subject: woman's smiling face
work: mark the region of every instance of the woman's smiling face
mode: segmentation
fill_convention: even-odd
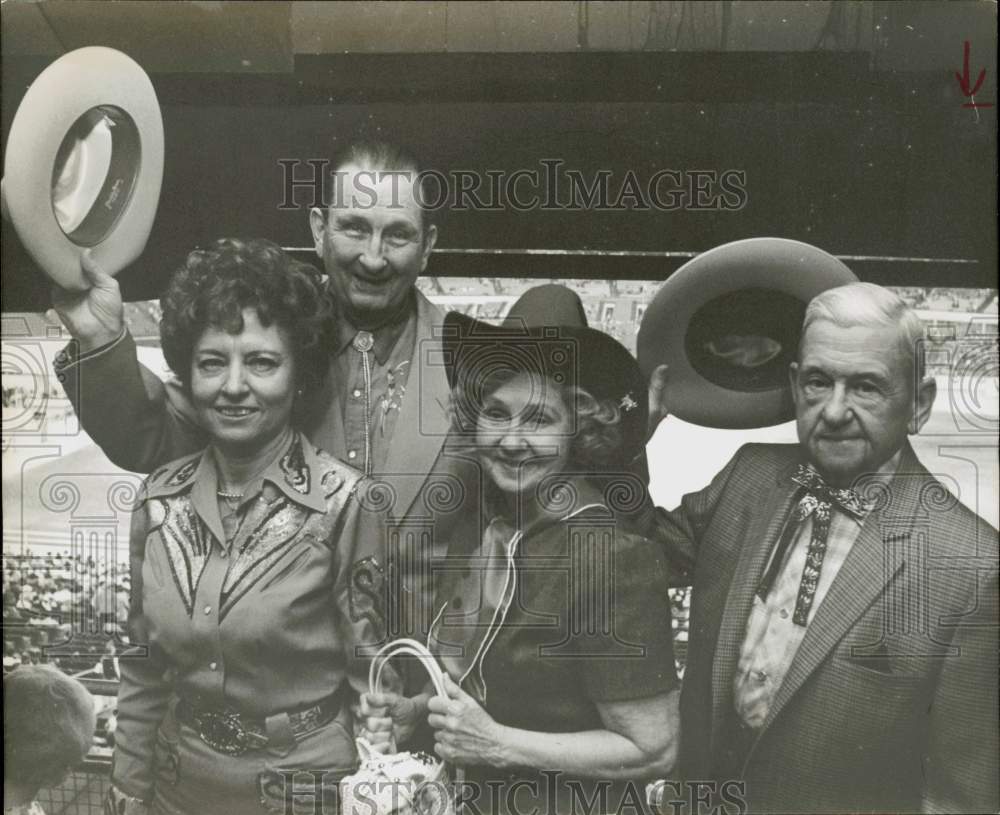
[[[192,399],[201,423],[217,447],[247,454],[260,449],[279,435],[290,424],[296,386],[295,367],[291,340],[286,330],[275,324],[263,327],[255,309],[243,310],[243,330],[235,335],[213,325],[206,328],[194,346],[190,381]]]
[[[560,388],[547,378],[521,373],[501,384],[484,399],[476,424],[476,443],[479,456],[487,475],[500,491],[506,494],[528,496],[548,476],[566,469],[569,461],[575,427],[573,408],[564,402]]]

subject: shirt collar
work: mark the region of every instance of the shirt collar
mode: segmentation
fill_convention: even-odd
[[[415,319],[417,311],[415,298],[412,290],[398,311],[387,321],[369,332],[373,335],[373,352],[379,364],[385,365],[396,343],[402,335],[410,319]],[[359,330],[338,307],[335,319],[337,336],[336,356],[342,354],[350,345]]]
[[[248,487],[244,494],[244,503],[262,492],[266,494],[271,489],[275,489],[297,504],[317,512],[325,512],[326,504],[321,482],[322,474],[316,448],[297,430],[285,451],[274,459]],[[209,516],[217,513],[217,495],[218,485],[214,454],[211,448],[178,461],[154,474],[147,489],[148,497],[162,497],[191,490],[193,503],[207,521]]]
[[[856,490],[863,499],[866,493],[871,493],[874,484],[888,485],[895,476],[903,456],[905,445],[880,466],[878,470],[862,477],[857,483]],[[795,465],[791,465],[784,474],[790,487],[799,487],[792,477],[795,471]],[[844,513],[859,525],[863,525],[865,516],[859,517],[855,516],[850,513]],[[807,459],[803,457],[801,464],[812,464]]]

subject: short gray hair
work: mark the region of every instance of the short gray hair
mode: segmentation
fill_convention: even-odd
[[[806,310],[802,332],[803,338],[811,324],[820,321],[830,321],[841,327],[890,327],[896,329],[900,348],[914,377],[914,385],[919,384],[925,377],[924,343],[925,333],[923,324],[918,316],[897,294],[886,288],[872,283],[856,282],[828,289],[812,299]]]
[[[81,762],[93,741],[95,726],[95,712],[93,699],[83,685],[49,665],[19,666],[3,678],[4,704],[4,779],[34,790],[58,784],[74,766]]]

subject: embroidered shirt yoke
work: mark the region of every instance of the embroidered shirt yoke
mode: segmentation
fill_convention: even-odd
[[[133,644],[146,645],[146,655],[122,658],[114,782],[131,795],[146,796],[151,784],[151,766],[157,727],[173,694],[208,706],[233,709],[257,718],[314,705],[332,694],[348,676],[361,686],[361,662],[354,660],[354,644],[374,641],[373,619],[352,612],[349,579],[359,544],[356,525],[357,505],[354,494],[360,474],[314,447],[297,432],[288,449],[269,466],[234,513],[219,517],[215,468],[210,450],[168,464],[148,478],[132,524],[131,561],[133,594],[129,625]]]

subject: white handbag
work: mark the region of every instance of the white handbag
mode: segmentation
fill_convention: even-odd
[[[340,796],[341,812],[345,815],[404,815],[426,813],[441,815],[454,812],[449,783],[449,774],[443,761],[426,753],[408,751],[383,754],[376,752],[365,738],[357,738],[356,742],[361,765],[356,772],[340,781]],[[405,654],[418,658],[430,676],[437,694],[447,698],[443,673],[435,658],[424,645],[413,639],[398,639],[386,645],[373,657],[369,671],[369,689],[371,693],[382,693],[382,672],[390,658]]]

